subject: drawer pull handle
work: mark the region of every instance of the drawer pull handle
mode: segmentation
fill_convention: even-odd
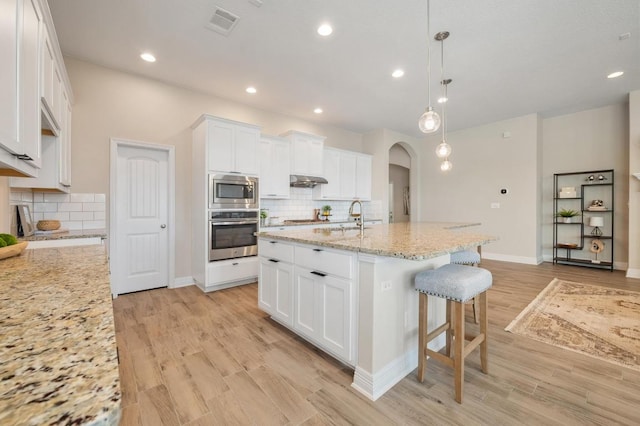
[[[315,271],[311,271],[311,274],[317,275],[318,276],[325,277],[327,274],[321,272]]]
[[[240,263],[237,262],[232,263],[233,266],[236,266]]]
[[[271,244],[275,244],[278,242],[274,241],[270,241]]]
[[[318,248],[314,248],[313,251],[318,252],[322,252],[323,250]]]
[[[269,259],[270,262],[279,263],[279,260],[273,259]]]

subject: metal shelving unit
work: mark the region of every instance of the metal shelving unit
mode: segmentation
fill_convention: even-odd
[[[614,169],[554,174],[553,231],[553,262],[557,264],[563,264],[613,270],[614,248]],[[603,235],[596,236],[589,233],[585,234],[585,226],[589,226],[589,217],[600,216],[604,217]],[[559,221],[555,214],[562,209],[572,209],[581,211],[580,219],[569,223]],[[572,187],[576,189],[576,197],[559,197],[560,191],[562,187]],[[599,240],[599,244],[604,244],[604,250],[596,255],[589,250],[595,240]],[[602,200],[607,208],[594,210],[589,208],[593,200]]]

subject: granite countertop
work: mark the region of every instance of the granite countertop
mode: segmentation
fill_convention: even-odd
[[[21,240],[28,241],[56,240],[61,239],[93,238],[107,238],[107,233],[105,229],[92,229],[88,230],[73,230],[60,232],[52,231],[38,231],[33,235],[27,237],[21,238]]]
[[[481,225],[477,223],[413,222],[388,224],[372,225],[365,226],[364,237],[360,237],[359,230],[355,229],[344,231],[337,229],[313,229],[272,232],[261,232],[258,236],[275,239],[308,244],[364,253],[381,256],[407,259],[412,260],[423,260],[440,256],[445,254],[486,244],[497,239],[496,237],[473,232],[463,228]]]
[[[304,226],[311,225],[318,225],[327,226],[334,225],[338,226],[343,225],[351,225],[356,226],[356,220],[341,220],[337,221],[319,220],[313,220],[285,220],[281,223],[277,224],[261,226],[261,229],[288,227]],[[370,222],[379,221],[381,222],[383,220],[374,218],[373,219],[365,218],[365,223]]]
[[[19,256],[0,261],[0,406],[0,424],[21,425],[65,424],[117,425],[120,417],[120,392],[118,364],[107,258],[104,245],[26,250]]]

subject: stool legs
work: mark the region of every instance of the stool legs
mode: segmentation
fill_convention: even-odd
[[[465,357],[464,353],[465,339],[465,330],[464,303],[453,302],[454,330],[455,335],[454,344],[454,352],[453,356],[454,360],[454,372],[455,394],[455,398],[458,403],[462,403],[463,392],[464,370],[464,365]]]
[[[423,293],[419,293],[419,335],[418,350],[419,354],[418,367],[418,381],[422,383],[424,379],[424,375],[426,364],[427,332],[427,309],[428,301],[427,295]]]
[[[488,374],[488,345],[487,341],[488,317],[488,307],[487,292],[483,292],[480,296],[480,303],[481,307],[480,312],[480,334],[484,336],[484,338],[480,345],[481,369],[483,373]]]

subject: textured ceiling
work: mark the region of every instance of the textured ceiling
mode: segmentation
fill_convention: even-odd
[[[256,107],[359,132],[385,128],[420,137],[417,122],[427,103],[427,59],[426,0],[265,0],[260,8],[245,0],[49,0],[63,54],[69,56],[201,91]],[[452,34],[445,43],[446,77],[454,80],[449,87],[448,130],[455,130],[536,112],[549,116],[625,101],[629,92],[640,88],[640,0],[431,0],[431,34],[445,30]],[[228,37],[204,28],[217,5],[241,17],[237,26]],[[435,107],[440,88],[440,43],[432,41],[432,103]],[[319,37],[315,30],[322,21],[331,21],[335,32],[328,38]],[[144,63],[137,55],[149,49],[159,58],[155,64]],[[393,79],[389,74],[398,66],[406,71],[402,79]],[[605,75],[617,70],[626,71],[622,78],[608,80]],[[250,96],[243,90],[253,84],[259,93]],[[312,114],[316,105],[325,109],[322,115]],[[618,40],[623,33],[631,33],[628,39]]]

